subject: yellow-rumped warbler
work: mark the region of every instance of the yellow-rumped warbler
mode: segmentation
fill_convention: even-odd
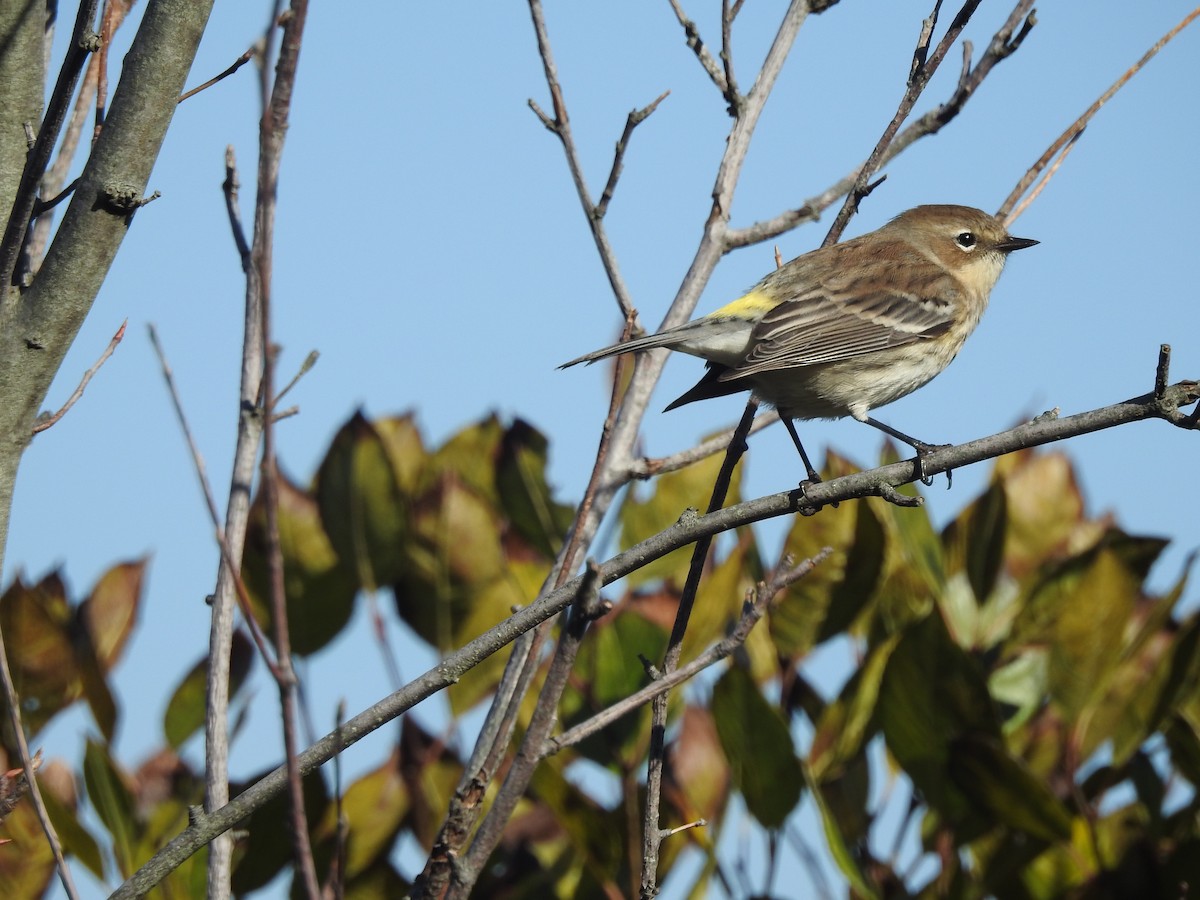
[[[853,416],[914,447],[919,456],[933,448],[868,416],[869,411],[897,400],[927,383],[952,361],[981,318],[1009,253],[1038,244],[1035,240],[1012,237],[996,218],[978,209],[954,205],[926,205],[907,210],[874,232],[802,255],[771,272],[744,295],[708,315],[673,328],[595,351],[566,363],[562,368],[615,355],[664,347],[707,359],[705,377],[666,408],[747,390],[776,407],[800,453],[810,479],[819,481],[791,420]]]

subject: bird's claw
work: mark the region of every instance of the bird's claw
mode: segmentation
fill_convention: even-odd
[[[912,444],[917,454],[914,463],[917,476],[923,485],[927,487],[932,486],[935,476],[926,474],[924,467],[924,459],[926,455],[951,446],[950,444],[927,444],[923,442],[917,442]],[[947,469],[945,473],[947,477],[947,490],[952,486],[952,470]]]
[[[816,472],[809,471],[807,478],[799,483],[798,488],[802,502],[799,507],[799,512],[806,517],[816,514],[825,504],[809,499],[807,489],[823,481]],[[827,504],[837,509],[840,501],[832,501]]]

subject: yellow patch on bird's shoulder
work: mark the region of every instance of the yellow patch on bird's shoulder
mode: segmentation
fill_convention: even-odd
[[[756,319],[778,305],[778,299],[771,297],[759,290],[753,290],[709,314],[704,318],[721,318]]]

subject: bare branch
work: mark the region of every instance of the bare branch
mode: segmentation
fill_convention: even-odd
[[[623,133],[616,146],[614,158],[609,177],[601,196],[593,211],[593,216],[603,219],[616,187],[622,169],[624,156],[633,130],[656,110],[659,104],[669,95],[670,91],[665,91],[647,106],[639,110],[635,109],[629,113]],[[533,104],[534,110],[544,117],[543,113]]]
[[[722,69],[712,57],[700,36],[696,24],[684,13],[679,0],[668,0],[680,24],[684,30],[687,45],[693,52],[704,69],[724,97],[729,94],[729,86]]]
[[[273,672],[278,688],[289,794],[290,829],[297,883],[308,900],[319,900],[321,892],[314,861],[304,800],[302,777],[297,758],[299,748],[296,734],[297,679],[292,665],[278,516],[279,474],[275,451],[274,406],[276,399],[274,389],[275,356],[271,342],[271,316],[274,219],[278,194],[278,179],[308,6],[307,0],[292,0],[289,15],[282,17],[283,26],[275,79],[267,108],[261,120],[258,177],[258,196],[252,257],[259,281],[262,323],[260,336],[264,365],[262,383],[265,410],[261,480],[266,517],[267,555],[272,611],[273,636],[278,664]]]
[[[623,317],[627,319],[633,315],[632,300],[619,269],[615,254],[603,225],[603,213],[609,201],[603,198],[599,216],[588,189],[571,129],[565,101],[549,41],[541,0],[528,0],[539,51],[554,110],[553,119],[548,115],[531,99],[528,104],[545,126],[560,138],[578,196],[611,287]],[[619,149],[610,180],[614,187],[616,174],[623,155]],[[647,116],[653,111],[659,101],[655,101],[648,108]],[[631,129],[627,121],[627,134]]]
[[[741,103],[741,99],[738,89],[733,67],[732,50],[732,24],[741,5],[731,6],[730,0],[722,0],[722,15],[721,19],[722,41],[721,59],[723,65],[725,89],[724,96],[728,104],[728,111],[730,115],[736,117]]]
[[[644,480],[666,473],[677,471],[700,460],[717,454],[726,450],[735,432],[736,426],[719,433],[686,450],[664,457],[654,458],[644,457],[636,461],[627,472],[627,477]],[[779,415],[774,409],[758,414],[747,435],[753,435],[779,420]]]
[[[217,75],[193,89],[187,91],[180,96],[177,102],[181,103],[185,100],[201,92],[233,74],[253,58],[256,52],[256,47],[251,47],[240,56],[226,69]]]
[[[542,757],[550,756],[570,746],[577,744],[674,687],[686,682],[700,672],[728,656],[745,643],[750,633],[766,612],[779,592],[804,577],[831,554],[831,548],[824,548],[818,555],[793,567],[782,566],[770,580],[757,584],[745,605],[741,617],[727,636],[685,665],[668,674],[655,671],[654,680],[638,691],[582,722],[560,735],[549,738],[542,750]]]
[[[1058,155],[1059,160],[1036,190],[1040,192],[1090,121],[1101,108],[1164,47],[1200,15],[1200,6],[1189,13],[1148,50],[1139,60],[1124,73],[1075,121],[1050,146],[1022,178],[997,211],[996,216],[1004,221],[1007,226],[1012,224],[1033,198],[1014,210],[1015,205],[1046,166]]]
[[[82,396],[89,382],[111,355],[123,338],[127,323],[127,318],[119,328],[94,365],[85,372],[79,384],[64,404],[56,413],[38,421],[32,429],[34,434],[44,431],[56,424]]]
[[[221,554],[223,564],[230,569],[242,610],[253,639],[265,663],[271,671],[275,672],[276,664],[254,615],[248,592],[241,578],[234,554],[221,527],[215,499],[207,474],[206,464],[193,435],[173,376],[173,372],[153,323],[149,323],[148,330],[169,394],[196,472]]]

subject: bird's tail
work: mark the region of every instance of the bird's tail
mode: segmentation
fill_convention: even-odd
[[[677,346],[687,341],[693,334],[685,325],[658,333],[641,337],[600,349],[584,355],[562,364],[558,368],[563,369],[583,363],[590,364],[614,356],[665,347],[669,348]]]

